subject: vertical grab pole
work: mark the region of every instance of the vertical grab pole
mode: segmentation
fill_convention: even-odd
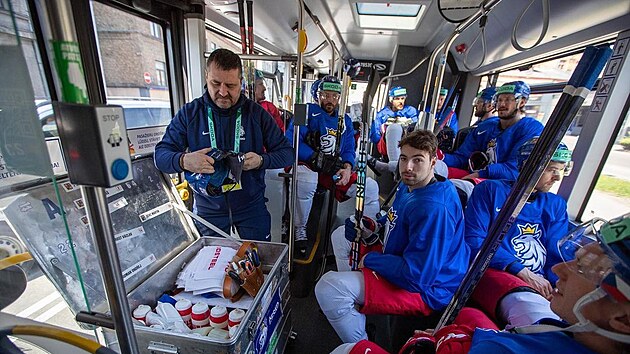
[[[612,49],[608,47],[597,48],[587,47],[573,74],[566,85],[560,98],[552,113],[549,121],[533,150],[495,221],[491,226],[487,236],[469,269],[436,327],[436,331],[447,325],[452,323],[471,295],[484,273],[506,234],[510,229],[551,158],[556,148],[561,141],[569,126],[594,84],[598,76],[612,53]]]
[[[299,145],[299,126],[294,126],[293,137],[293,142],[295,153],[295,161],[292,169],[291,198],[291,215],[289,229],[289,263],[288,261],[289,272],[292,272],[293,251],[294,247],[295,225],[296,196],[297,194],[297,176]],[[296,96],[294,100],[294,105],[301,104],[302,102],[302,89],[303,57],[307,44],[307,40],[303,25],[304,9],[304,5],[302,0],[298,0],[298,32],[297,55],[295,89]]]

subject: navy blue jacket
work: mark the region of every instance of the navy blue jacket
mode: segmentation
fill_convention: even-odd
[[[263,157],[263,164],[259,169],[244,171],[241,178],[242,190],[229,192],[230,206],[235,213],[265,202],[265,169],[281,168],[292,164],[294,160],[293,148],[276,124],[272,116],[259,105],[242,95],[234,106],[227,109],[220,108],[213,103],[207,91],[202,96],[185,105],[174,117],[168,127],[162,140],[155,147],[155,162],[158,169],[166,173],[178,173],[183,171],[178,162],[184,152],[193,152],[211,146],[208,123],[208,108],[212,109],[218,149],[231,152],[234,148],[234,137],[237,109],[242,108],[242,129],[240,137],[240,153],[255,152]],[[224,196],[209,197],[196,194],[195,199],[199,216],[223,216],[228,213]]]

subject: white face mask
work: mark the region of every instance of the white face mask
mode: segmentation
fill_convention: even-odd
[[[598,288],[593,291],[586,294],[579,299],[573,307],[573,311],[579,323],[564,328],[552,325],[543,324],[539,324],[514,328],[509,331],[525,334],[552,332],[558,331],[578,333],[588,332],[592,332],[619,342],[630,344],[630,335],[626,334],[622,334],[603,329],[599,327],[586,318],[581,312],[582,309],[585,305],[603,298],[608,295],[602,288]]]
[[[605,337],[612,339],[619,342],[630,344],[630,335],[613,332],[599,327],[584,316],[581,311],[583,307],[590,303],[603,298],[607,295],[606,291],[601,288],[598,288],[580,298],[573,307],[573,312],[576,316],[579,322],[565,329],[565,330],[573,332],[593,332]]]

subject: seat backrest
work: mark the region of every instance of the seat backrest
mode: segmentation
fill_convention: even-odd
[[[466,137],[470,132],[476,128],[475,126],[469,126],[471,127],[466,127],[458,130],[454,143],[453,151],[456,151],[463,143]]]

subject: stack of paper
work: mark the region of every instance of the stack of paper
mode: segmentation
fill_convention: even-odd
[[[225,275],[225,269],[236,254],[236,250],[228,247],[220,246],[204,246],[198,253],[185,267],[179,274],[176,281],[177,287],[182,288],[186,291],[196,295],[212,292],[222,296],[223,283]]]

